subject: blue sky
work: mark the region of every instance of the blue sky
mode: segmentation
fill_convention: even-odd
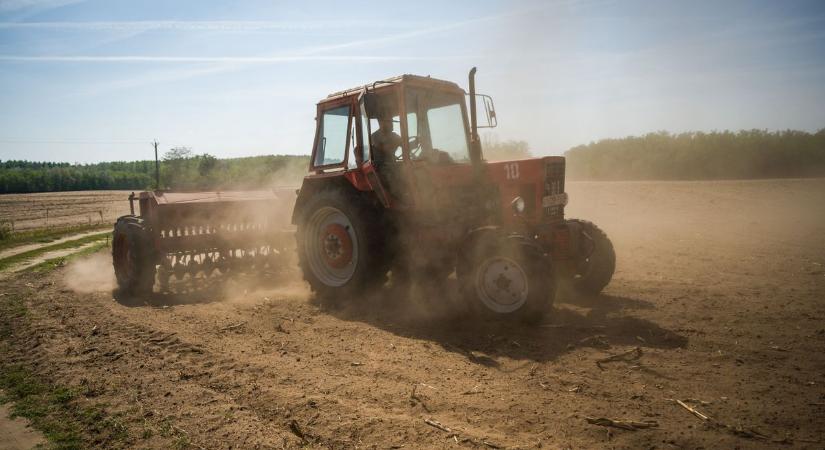
[[[653,1],[524,1],[306,2],[240,1],[0,0],[0,158],[81,162],[152,158],[150,142],[157,137],[163,150],[180,145],[221,157],[282,153],[305,154],[311,150],[316,102],[328,93],[401,73],[413,73],[458,81],[465,88],[468,68],[477,65],[479,91],[494,96],[499,119],[496,138],[526,140],[535,154],[560,154],[575,144],[660,130],[775,129],[793,128],[814,131],[825,127],[825,1],[679,2]]]

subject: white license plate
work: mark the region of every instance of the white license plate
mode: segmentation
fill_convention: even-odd
[[[546,196],[542,198],[542,207],[565,206],[568,202],[568,193],[562,193],[560,194]]]

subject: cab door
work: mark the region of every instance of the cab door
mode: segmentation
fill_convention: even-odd
[[[461,210],[462,191],[471,183],[472,166],[470,162],[466,130],[467,126],[464,113],[463,96],[434,89],[426,89],[411,87],[406,89],[404,97],[404,106],[405,116],[402,122],[402,143],[405,147],[405,160],[408,176],[413,187],[417,210],[421,212],[423,217],[434,223],[440,223],[452,221],[456,212]]]
[[[369,117],[366,108],[366,91],[362,91],[358,98],[357,104],[358,130],[360,146],[360,156],[362,161],[361,170],[365,177],[370,187],[376,194],[379,200],[385,208],[391,207],[392,202],[388,192],[380,179],[373,163],[371,141],[370,143],[371,134]]]

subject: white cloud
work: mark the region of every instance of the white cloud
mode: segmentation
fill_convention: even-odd
[[[128,55],[98,56],[64,56],[54,55],[32,56],[0,55],[0,61],[13,62],[57,62],[80,63],[201,63],[254,64],[264,64],[298,62],[363,62],[380,61],[456,59],[458,57],[431,57],[356,55],[297,55],[275,56],[247,57],[221,56],[150,56]]]
[[[0,0],[0,12],[11,12],[23,10],[37,9],[38,10],[46,10],[68,5],[84,2],[85,0]]]
[[[310,21],[79,21],[23,22],[0,22],[0,29],[63,29],[93,31],[141,31],[156,30],[203,31],[304,31],[310,30],[347,29],[356,28],[361,25],[368,25],[366,21],[359,23],[336,21],[327,21],[314,20]],[[371,28],[409,28],[415,24],[387,21],[379,23],[368,22]]]

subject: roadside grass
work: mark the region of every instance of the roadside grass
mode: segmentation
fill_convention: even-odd
[[[76,258],[90,255],[110,246],[110,241],[100,241],[95,244],[73,253],[62,257],[52,258],[27,268],[21,270],[17,273],[24,273],[28,272],[41,273],[50,271],[63,266],[70,261]]]
[[[82,399],[81,390],[49,382],[18,362],[9,361],[16,341],[15,331],[23,329],[28,321],[28,314],[22,297],[13,294],[0,297],[0,390],[0,403],[12,402],[11,409],[13,417],[23,417],[29,420],[34,428],[40,430],[49,442],[51,448],[64,449],[82,449],[103,444],[116,447],[127,447],[129,443],[129,432],[117,419],[116,415],[106,414],[106,404],[92,404]]]
[[[86,225],[62,227],[54,227],[22,231],[11,231],[5,227],[0,234],[0,251],[16,246],[33,243],[47,243],[68,235],[97,230],[106,230],[111,229],[111,224],[94,224],[92,225]]]
[[[1,259],[0,260],[0,271],[4,270],[9,267],[46,253],[53,251],[68,249],[81,246],[93,242],[101,240],[111,234],[107,232],[100,233],[73,240],[66,241],[58,244],[48,245]]]

